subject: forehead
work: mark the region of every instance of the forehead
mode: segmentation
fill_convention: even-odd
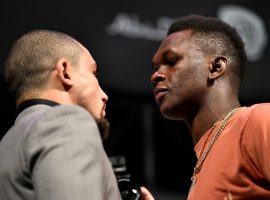
[[[96,63],[95,61],[88,50],[84,47],[83,48],[83,52],[80,59],[81,64],[85,66],[89,66],[92,70],[93,67],[93,69],[96,68]]]
[[[163,42],[162,42],[160,47],[164,48],[168,48],[181,45],[182,44],[189,39],[190,39],[190,38],[192,34],[192,30],[183,30],[185,31],[181,31],[174,33],[173,33],[166,37]]]
[[[185,47],[187,45],[191,46],[193,44],[191,43],[184,43],[189,39],[190,39],[192,34],[192,30],[183,30],[185,31],[181,31],[174,33],[171,34],[165,38],[159,47],[158,51],[157,51],[155,56],[154,57],[154,58],[167,52],[172,51],[177,51],[181,48]],[[187,49],[186,47],[185,49]]]
[[[84,47],[83,48],[83,52],[82,57],[83,57],[89,62],[93,64],[94,62],[95,64],[95,61],[89,51]]]
[[[192,35],[192,30],[190,29],[186,29],[188,30],[185,30],[173,33],[169,35],[165,38],[164,42],[170,42],[175,41],[182,40],[186,39]]]

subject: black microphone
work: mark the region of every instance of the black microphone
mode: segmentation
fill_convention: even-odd
[[[125,200],[141,200],[141,194],[139,186],[135,183],[130,174],[131,173],[128,173],[126,166],[126,161],[124,156],[113,156],[109,158],[111,162],[118,184],[118,187],[120,191],[122,199]]]

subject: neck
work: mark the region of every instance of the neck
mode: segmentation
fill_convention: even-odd
[[[18,105],[27,100],[32,99],[45,99],[53,101],[60,104],[71,105],[69,104],[74,104],[72,100],[66,92],[62,92],[58,90],[54,89],[49,89],[47,90],[42,92],[36,93],[29,93],[25,95],[21,98],[18,100],[16,104]]]
[[[186,121],[188,126],[189,127],[192,134],[193,142],[195,146],[200,139],[214,124],[216,122],[226,116],[227,113],[236,108],[240,107],[239,99],[235,96],[229,96],[229,98],[225,95],[217,95],[213,98],[206,99],[206,100],[204,104],[200,106],[195,115],[190,119]]]

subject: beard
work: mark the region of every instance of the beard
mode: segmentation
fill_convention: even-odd
[[[96,120],[96,122],[98,126],[101,137],[104,142],[107,138],[108,138],[110,130],[110,125],[107,119],[106,118],[103,118]]]

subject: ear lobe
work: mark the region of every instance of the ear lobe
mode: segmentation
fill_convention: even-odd
[[[209,76],[208,75],[209,80],[213,81],[222,75],[226,71],[227,67],[227,59],[224,57],[216,57],[209,70],[210,71]]]
[[[57,75],[62,84],[66,90],[67,90],[72,87],[72,83],[71,74],[72,67],[68,61],[64,58],[62,58],[57,62],[56,67],[57,71]]]

